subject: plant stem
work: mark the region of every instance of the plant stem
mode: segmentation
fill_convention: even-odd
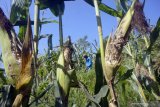
[[[38,47],[38,42],[39,28],[38,30],[39,26],[39,12],[40,14],[39,5],[39,1],[37,0],[35,0],[35,4],[34,11],[35,12],[34,15],[34,40],[35,38],[34,43],[34,69],[32,70],[36,71],[37,68],[37,61]],[[39,87],[38,86],[38,81],[37,76],[38,76],[37,72],[35,72],[35,88]],[[39,101],[36,101],[36,105],[38,102]],[[35,95],[36,97],[36,93],[35,91]]]
[[[98,28],[99,37],[100,45],[100,49],[101,57],[103,72],[106,72],[105,71],[105,63],[104,50],[103,39],[102,26],[101,22],[101,18],[98,6],[98,4],[97,0],[93,0],[94,3],[96,16]],[[107,76],[105,76],[106,80],[107,81],[108,81]],[[104,73],[104,74],[105,74],[106,73]]]
[[[52,33],[48,38],[48,54],[49,58],[51,56],[52,46],[53,48],[52,41]]]
[[[34,39],[35,39],[34,43],[34,47],[35,55],[39,54],[38,53],[38,41],[39,29],[38,31],[39,23],[39,12],[40,14],[39,5],[39,1],[37,0],[35,0],[35,5],[34,12],[35,10],[34,17]]]
[[[62,19],[62,15],[60,13],[59,18],[59,38],[61,53],[63,50],[63,30]]]

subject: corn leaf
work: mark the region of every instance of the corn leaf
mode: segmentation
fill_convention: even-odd
[[[103,85],[105,86],[102,86],[99,92],[97,93],[99,94],[94,95],[94,97],[99,104],[101,100],[101,99],[105,97],[107,94],[108,90],[108,86],[107,85]]]
[[[104,84],[104,79],[103,72],[102,68],[101,61],[100,53],[97,53],[96,56],[95,65],[96,79],[95,89],[95,93],[96,95],[99,91],[102,85],[103,87]]]
[[[24,12],[25,14],[27,10],[28,11],[30,4],[31,6],[32,0],[12,0],[12,3],[10,16],[10,20],[13,24],[17,23],[15,22],[21,18],[19,17],[23,17],[24,16]]]
[[[54,85],[53,83],[49,84],[45,89],[46,90],[43,90],[31,103],[27,106],[30,106],[38,100],[42,98]]]
[[[13,25],[16,26],[26,26],[27,24],[27,20],[19,20]],[[43,20],[39,22],[40,25],[52,23],[57,23],[58,25],[58,21],[54,20],[49,20],[45,19],[47,20]],[[35,24],[34,23],[34,21],[31,21],[31,25]]]
[[[99,5],[99,9],[104,12],[112,16],[122,18],[123,17],[123,13],[120,11],[118,11],[108,6],[103,3],[100,3]]]
[[[58,15],[63,14],[65,6],[64,5],[64,0],[44,0],[46,1],[42,0],[39,0],[40,4],[40,9],[42,10],[48,8],[50,9],[52,13],[56,16],[60,16]],[[60,11],[59,12],[59,10],[60,10]]]
[[[1,79],[3,83],[6,84],[7,84],[7,82],[6,78],[4,74],[5,70],[2,68],[0,68],[0,81]]]
[[[26,32],[26,26],[19,26],[19,34],[18,35],[19,39],[23,42],[24,41],[24,37]]]
[[[0,107],[11,107],[12,104],[15,98],[15,91],[16,91],[14,87],[11,85],[5,85],[2,87],[2,91],[3,91],[0,103]]]
[[[120,76],[120,78],[114,83],[116,84],[121,81],[123,81],[131,77],[132,75],[133,69],[128,69],[125,73]]]
[[[86,87],[82,82],[78,81],[79,86],[85,94],[88,99],[96,105],[96,107],[101,107],[96,99],[89,93],[87,88]],[[97,98],[98,98],[98,97],[97,96]]]
[[[87,106],[88,107],[88,106],[97,107],[97,106],[99,103],[101,107],[105,106],[103,105],[108,105],[107,96],[106,98],[107,94],[108,90],[109,92],[108,87],[107,85],[103,85],[100,89],[98,93],[97,94],[93,96],[94,100],[93,99],[89,99],[92,101],[88,103]],[[86,92],[84,93],[88,96],[89,95],[89,93],[87,94]],[[92,98],[91,94],[90,97],[87,97],[88,98]],[[86,88],[86,90],[87,90],[87,89]],[[105,99],[106,99],[106,100],[105,101]],[[94,103],[94,101],[95,101],[95,102]]]
[[[123,10],[126,12],[128,9],[127,4],[126,6],[126,1],[129,1],[127,0],[119,0],[120,3]]]
[[[98,0],[98,5],[100,10],[108,14],[113,16],[122,18],[123,16],[122,12],[120,12],[110,7],[103,3],[100,2],[103,0]],[[94,7],[93,0],[84,0],[85,2]]]
[[[62,15],[64,12],[65,6],[64,1],[76,1],[74,0],[39,0],[40,4],[40,8],[41,10],[49,8],[54,15],[57,16]]]
[[[156,26],[152,32],[151,31],[150,38],[150,45],[148,49],[148,51],[150,51],[152,47],[160,35],[160,17],[157,22]]]
[[[92,6],[94,6],[93,0],[84,0],[84,1]],[[99,4],[100,3],[101,3],[102,0],[97,0]]]

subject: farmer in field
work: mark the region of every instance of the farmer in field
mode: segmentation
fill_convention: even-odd
[[[85,59],[86,67],[85,71],[87,71],[91,69],[92,65],[92,60],[89,56],[85,55],[82,57]]]

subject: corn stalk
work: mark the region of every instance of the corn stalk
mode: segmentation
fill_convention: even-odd
[[[98,4],[97,0],[93,0],[95,8],[96,16],[97,20],[98,30],[100,42],[100,47],[101,59],[103,71],[105,78],[110,87],[109,86],[110,90],[110,93],[113,100],[114,98],[115,103],[114,101],[115,105],[113,106],[118,106],[117,102],[115,101],[117,101],[115,95],[114,88],[112,82],[110,82],[110,78],[113,76],[109,77],[108,74],[108,69],[111,69],[107,67],[106,68],[105,63],[104,51],[103,40],[102,26],[101,21],[100,14],[98,6]],[[106,48],[108,48],[107,46]]]
[[[99,36],[100,46],[100,50],[102,65],[103,71],[105,71],[105,64],[104,51],[103,38],[102,26],[100,12],[99,11],[98,4],[97,0],[93,0],[95,8],[96,17],[97,19],[98,30]],[[106,80],[108,80],[107,77]],[[106,76],[105,75],[105,77],[106,77]]]
[[[102,65],[103,73],[107,82],[108,84],[109,82],[109,78],[111,78],[107,76],[107,72],[106,74],[108,68],[105,67],[105,61],[104,52],[103,39],[102,26],[101,21],[100,14],[98,6],[98,4],[97,0],[93,0],[95,8],[96,16],[97,20],[98,30],[100,42],[100,49],[101,59]],[[113,89],[112,85],[110,85],[110,91],[112,98],[116,99],[115,98],[115,93]]]
[[[38,42],[39,28],[39,15],[40,11],[39,6],[40,5],[39,0],[35,0],[34,11],[34,60],[33,58],[34,66],[34,71],[38,70],[37,69],[37,62],[38,48]],[[38,86],[38,81],[37,77],[38,75],[36,71],[35,73],[35,88],[39,87]],[[37,96],[35,91],[34,93],[36,98],[36,96]],[[36,101],[36,105],[38,102],[39,101]]]
[[[39,30],[38,26],[39,28],[39,13],[40,11],[39,6],[40,4],[38,0],[35,0],[34,14],[35,15],[34,18],[34,40],[35,38],[34,47],[35,55],[39,54],[38,53],[38,40]]]

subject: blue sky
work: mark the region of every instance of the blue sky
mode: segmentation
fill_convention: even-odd
[[[92,42],[96,39],[98,41],[99,41],[98,36],[97,25],[96,21],[95,12],[94,8],[87,4],[82,0],[77,0],[75,1],[65,2],[65,11],[63,17],[63,23],[64,37],[65,40],[68,35],[72,36],[71,37],[73,42],[77,41],[80,38],[86,35],[88,36],[88,41]],[[144,11],[147,19],[150,19],[150,23],[151,25],[155,25],[157,20],[160,16],[160,0],[146,0]],[[108,35],[116,29],[118,23],[116,18],[109,15],[103,12],[101,12],[102,21],[103,31],[103,35],[106,36]],[[43,26],[42,29],[42,33],[40,34],[53,34],[53,45],[56,46],[59,44],[59,37],[58,28],[58,24],[52,23],[53,24],[48,24]],[[0,5],[8,16],[9,16],[10,5],[10,1],[12,0],[0,0]],[[44,49],[47,49],[47,41],[48,40],[44,39],[39,42],[40,53],[42,54],[44,53]],[[59,20],[50,12],[51,11],[47,9],[43,11],[44,13],[44,17],[47,18],[52,18],[52,20]],[[114,0],[102,0],[103,2],[104,3],[113,8],[115,8],[115,4]],[[32,18],[33,20],[34,13],[34,9],[33,4],[30,8],[31,19]],[[31,0],[33,1],[35,0]]]

